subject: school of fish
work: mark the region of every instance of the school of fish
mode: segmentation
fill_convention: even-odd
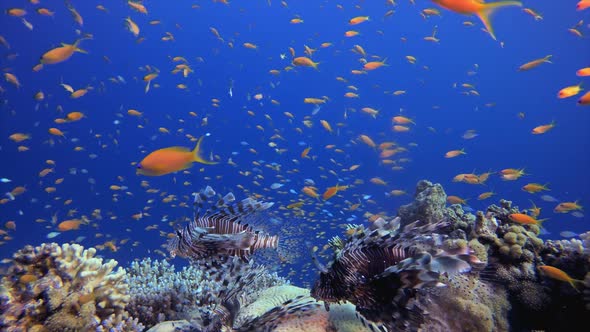
[[[484,122],[471,121],[475,111],[516,131],[514,140],[538,138],[542,145],[552,136],[569,135],[551,113],[590,111],[590,92],[585,91],[590,74],[590,62],[571,71],[569,82],[551,80],[552,70],[566,61],[561,53],[571,44],[589,51],[586,39],[590,30],[584,19],[590,9],[590,0],[559,4],[560,10],[579,14],[579,20],[556,33],[568,46],[539,41],[528,59],[517,53],[518,43],[503,41],[505,37],[531,38],[518,27],[533,30],[543,25],[552,12],[538,13],[531,1],[426,0],[389,0],[377,3],[315,2],[316,13],[296,2],[264,0],[255,1],[258,10],[273,14],[271,26],[278,38],[269,43],[265,22],[255,22],[254,9],[237,1],[215,0],[165,5],[150,1],[103,2],[20,0],[17,7],[3,7],[0,46],[2,53],[0,90],[2,135],[0,145],[3,164],[0,184],[1,246],[24,240],[20,232],[37,232],[47,238],[75,239],[114,252],[136,246],[166,256],[157,240],[173,238],[175,220],[191,212],[191,190],[208,185],[242,191],[244,196],[276,203],[280,222],[296,223],[301,232],[321,243],[353,222],[373,221],[396,212],[391,207],[407,202],[417,177],[403,179],[409,171],[416,172],[417,160],[453,170],[453,175],[439,181],[451,188],[447,203],[467,205],[469,201],[487,200],[512,190],[525,191],[533,203],[526,213],[509,215],[513,222],[523,224],[559,223],[564,214],[583,219],[583,199],[563,193],[551,197],[551,178],[539,177],[540,167],[497,157],[493,166],[472,163],[472,156],[494,147],[478,145],[480,138],[504,132],[500,126],[491,133]],[[519,92],[497,87],[501,93],[527,95],[511,106],[495,100],[485,81],[495,79],[495,70],[514,74]],[[449,43],[470,49],[480,47],[472,59],[482,58],[482,63],[440,62],[432,56]],[[526,105],[539,93],[550,97],[564,109],[543,113]],[[445,91],[438,91],[430,72],[449,70]],[[505,55],[497,69],[484,59],[488,47]],[[548,78],[548,91],[526,91],[528,82]],[[148,244],[133,235],[138,229],[160,238]],[[421,28],[400,25],[397,17],[414,18]],[[338,34],[322,31],[327,14]],[[451,107],[461,107],[464,116],[444,115]],[[439,152],[428,156],[420,155],[423,144]],[[233,79],[243,72],[252,77],[252,83]],[[553,204],[553,212],[544,212],[534,204]],[[455,125],[447,128],[433,120],[442,117]],[[444,105],[442,94],[457,100],[454,106]],[[553,159],[551,153],[521,149],[520,153],[542,154]],[[439,175],[420,168],[421,179]],[[544,273],[574,283],[546,267]],[[419,98],[421,107],[414,107],[407,98]],[[127,47],[110,47],[116,41],[126,43]],[[477,40],[478,46],[467,45],[464,40]],[[568,173],[566,162],[558,172]],[[512,21],[500,20],[506,14]],[[304,272],[313,270],[309,263]]]

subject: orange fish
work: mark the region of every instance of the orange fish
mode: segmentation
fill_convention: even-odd
[[[244,47],[249,49],[253,49],[257,50],[258,48],[258,46],[252,43],[246,42],[247,43],[243,43],[243,45]]]
[[[413,120],[404,116],[400,116],[394,116],[391,121],[397,124],[415,124]]]
[[[559,269],[552,266],[545,265],[541,266],[538,266],[538,268],[544,275],[556,280],[567,282],[578,292],[580,292],[575,284],[576,282],[584,285],[584,281],[571,278],[567,273]]]
[[[378,185],[382,185],[384,186],[388,184],[385,181],[378,177],[374,177],[369,180],[369,181],[374,184]]]
[[[538,66],[542,64],[543,63],[553,63],[549,60],[552,56],[553,55],[548,55],[543,58],[533,60],[524,64],[520,66],[518,70],[520,71],[524,71],[529,70]]]
[[[562,89],[558,92],[558,98],[562,99],[564,98],[568,98],[577,95],[582,89],[581,87],[582,83],[573,86],[569,86]]]
[[[70,0],[66,0],[66,5],[72,16],[75,22],[79,24],[81,27],[83,24],[83,19],[81,16],[69,1]]]
[[[29,134],[19,133],[15,133],[11,135],[10,134],[9,139],[17,143],[21,142],[25,140],[30,139],[30,135]]]
[[[586,76],[590,76],[590,67],[586,67],[581,69],[580,68],[577,72],[576,70],[576,75],[582,77]]]
[[[552,129],[556,125],[554,121],[549,124],[537,126],[538,127],[533,128],[532,133],[533,134],[543,134]]]
[[[44,16],[53,16],[54,14],[54,12],[51,12],[49,9],[45,8],[40,8],[36,10],[37,13]]]
[[[496,193],[489,191],[491,192],[485,192],[481,194],[476,198],[479,200],[484,200],[494,195]]]
[[[547,191],[551,190],[546,186],[548,185],[542,185],[538,183],[529,183],[522,187],[522,190],[531,193],[536,193],[542,191]]]
[[[577,3],[576,8],[577,11],[581,11],[590,7],[590,0],[582,0]]]
[[[489,18],[497,9],[509,6],[522,6],[521,2],[515,1],[504,1],[492,3],[484,3],[483,1],[475,0],[431,0],[436,4],[446,9],[462,14],[473,15],[477,15],[484,25],[486,29],[493,39],[496,40],[496,38]]]
[[[539,225],[544,221],[548,219],[537,219],[530,216],[526,214],[517,213],[513,213],[508,216],[511,221],[521,224],[528,225],[534,224],[535,225]]]
[[[71,112],[67,114],[66,119],[69,121],[78,121],[84,117],[84,114],[81,112]]]
[[[357,25],[370,20],[369,16],[357,16],[359,17],[355,17],[349,20],[349,24],[352,25]]]
[[[451,195],[452,196],[447,196],[447,202],[450,204],[459,204],[466,205],[466,200],[461,198],[460,197]]]
[[[319,62],[313,62],[310,58],[304,57],[297,57],[293,59],[292,63],[296,66],[300,66],[311,67],[317,70],[318,68]]]
[[[382,61],[376,61],[368,62],[364,64],[363,69],[368,71],[377,69],[383,66],[387,66],[386,62],[385,64],[386,59]]]
[[[47,131],[51,134],[57,136],[65,137],[63,132],[60,130],[56,128],[51,128]]]
[[[465,150],[463,149],[459,150],[453,150],[446,152],[445,157],[446,158],[453,158],[463,154],[465,154],[467,153],[463,151]]]
[[[324,99],[308,97],[309,98],[304,98],[304,103],[309,104],[319,105],[320,104],[325,104],[326,102],[326,100]]]
[[[130,108],[127,112],[128,115],[135,116],[142,116],[142,112],[136,111],[138,110],[131,109]]]
[[[360,136],[359,134],[359,139],[364,143],[370,147],[375,148],[376,146],[376,144],[369,136],[362,134]]]
[[[513,169],[509,168],[511,169],[504,169],[500,171],[501,176],[503,180],[509,181],[513,181],[518,179],[519,178],[524,175],[529,175],[524,172],[524,168],[522,169]]]
[[[311,147],[306,147],[308,148],[305,148],[301,154],[301,158],[305,158],[307,157],[309,152],[311,149]]]
[[[136,37],[139,35],[140,31],[140,29],[138,25],[129,17],[128,16],[125,20],[126,26],[129,31]]]
[[[574,202],[564,202],[560,203],[554,208],[554,212],[559,213],[567,213],[571,211],[578,210],[582,210],[582,206],[578,204],[578,200]]]
[[[305,186],[302,190],[303,193],[310,197],[314,198],[319,199],[319,195],[316,191],[316,189],[315,187]]]
[[[9,16],[20,17],[24,16],[28,13],[23,9],[17,8],[9,8],[11,9],[7,9],[6,12]]]
[[[128,1],[128,5],[133,9],[143,14],[148,14],[148,12],[145,6],[139,2],[136,2]]]
[[[409,127],[401,125],[394,125],[392,128],[393,131],[398,132],[407,132],[411,129]]]
[[[56,64],[67,60],[75,53],[73,52],[78,52],[87,54],[88,52],[79,48],[78,46],[82,39],[78,39],[74,44],[66,44],[62,43],[62,46],[53,49],[49,51],[42,55],[40,60],[40,64],[44,65],[45,64]]]
[[[322,196],[323,200],[327,200],[329,199],[338,193],[338,191],[340,191],[344,190],[348,188],[348,186],[341,186],[335,185],[337,186],[330,187],[324,192]]]
[[[4,73],[5,79],[8,82],[14,85],[17,89],[21,87],[21,85],[18,79],[14,74],[10,73]]]
[[[137,174],[140,174],[148,176],[159,176],[183,170],[191,167],[193,162],[196,162],[204,164],[216,164],[216,162],[206,160],[199,154],[200,150],[200,147],[203,137],[198,140],[196,147],[191,151],[184,147],[171,147],[157,150],[151,153],[140,162],[137,167]]]
[[[72,220],[67,220],[62,222],[57,226],[59,231],[64,231],[75,230],[79,229],[79,228],[82,223],[83,222],[79,219],[70,219]]]
[[[578,105],[590,105],[590,90],[580,97],[580,98],[577,102]]]

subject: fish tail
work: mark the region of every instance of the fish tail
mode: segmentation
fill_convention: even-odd
[[[548,63],[552,63],[550,60],[552,56],[553,55],[548,55],[544,58],[544,62]]]
[[[495,36],[493,28],[491,24],[490,17],[496,10],[503,7],[512,6],[522,6],[522,3],[518,1],[503,1],[501,2],[484,4],[481,10],[476,13],[493,39],[496,40],[496,36]]]
[[[78,46],[82,40],[87,39],[85,38],[79,38],[81,39],[77,39],[72,46],[74,47],[74,51],[77,52],[85,54],[88,54],[88,51],[85,50],[78,47]]]
[[[200,154],[200,147],[203,137],[204,136],[201,136],[198,141],[195,147],[192,152],[193,156],[193,161],[196,162],[204,164],[217,164],[217,162],[209,161],[204,159]]]
[[[579,288],[580,286],[582,289],[585,288],[585,281],[583,280],[575,279],[571,279],[569,283],[570,283],[573,288],[579,293],[581,292]]]

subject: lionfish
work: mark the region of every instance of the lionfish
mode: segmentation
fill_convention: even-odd
[[[178,256],[194,260],[206,257],[217,256],[238,256],[246,261],[258,249],[277,249],[279,245],[279,238],[277,234],[273,236],[255,228],[249,224],[257,221],[260,217],[261,212],[271,207],[275,203],[261,202],[250,198],[234,203],[236,197],[231,193],[227,194],[202,215],[199,212],[206,201],[215,195],[215,191],[208,185],[203,191],[194,194],[195,217],[183,228],[177,229],[175,236],[168,241],[167,247],[172,257]]]
[[[311,295],[318,300],[323,300],[328,311],[330,303],[348,301],[356,305],[357,311],[362,317],[377,324],[378,328],[383,331],[417,331],[423,322],[425,313],[423,309],[424,305],[417,296],[418,289],[445,286],[439,280],[440,275],[444,273],[450,276],[455,274],[469,272],[473,266],[481,267],[482,263],[476,257],[471,255],[469,248],[451,252],[438,249],[442,241],[442,236],[432,233],[436,230],[446,226],[447,222],[442,222],[422,224],[418,221],[408,224],[400,233],[400,217],[389,221],[379,218],[366,229],[362,226],[349,229],[348,238],[343,241],[331,241],[336,247],[333,261],[329,267],[322,265],[314,254],[312,258],[320,270],[320,276],[312,288]]]

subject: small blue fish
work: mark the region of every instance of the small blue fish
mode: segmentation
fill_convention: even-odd
[[[0,178],[0,182],[4,183],[8,183],[12,182],[12,180],[5,178]]]
[[[46,237],[46,238],[51,239],[56,237],[60,235],[62,233],[60,232],[51,232],[47,234]]]
[[[578,236],[580,234],[570,231],[563,231],[559,233],[561,237],[570,238]]]
[[[554,197],[550,195],[542,195],[541,198],[543,201],[550,202],[558,202],[558,200]]]

